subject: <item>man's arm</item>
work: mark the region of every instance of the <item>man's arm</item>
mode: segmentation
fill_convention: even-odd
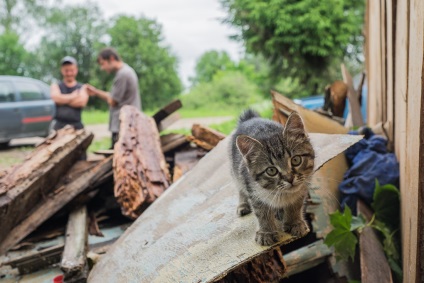
[[[62,95],[58,85],[56,84],[52,84],[50,88],[50,94],[52,99],[56,104],[60,105],[64,105],[69,104],[72,100],[76,98],[77,94],[75,93],[74,93],[67,95]]]
[[[79,90],[73,91],[77,93],[76,97],[71,101],[70,101],[69,105],[76,108],[81,108],[85,107],[88,101],[87,86],[85,85],[83,85]]]
[[[101,90],[98,89],[90,85],[87,85],[87,91],[89,95],[94,95],[100,98],[108,103],[112,107],[117,105],[117,102],[114,100],[112,98],[109,92],[108,92]]]

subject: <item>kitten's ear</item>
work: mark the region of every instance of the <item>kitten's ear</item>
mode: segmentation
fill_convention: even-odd
[[[255,159],[259,156],[261,151],[263,147],[261,143],[255,139],[252,138],[246,135],[238,135],[236,139],[236,144],[239,151],[246,160],[250,162],[254,162]]]
[[[302,134],[306,136],[307,136],[302,118],[301,117],[298,113],[294,111],[290,115],[286,123],[284,131],[284,135],[297,135]]]

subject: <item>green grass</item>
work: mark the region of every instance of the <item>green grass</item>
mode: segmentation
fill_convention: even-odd
[[[109,123],[109,111],[98,110],[94,110],[93,109],[89,110],[83,110],[82,113],[82,120],[83,124],[87,125],[100,124],[105,124]]]
[[[104,137],[104,138],[96,140],[94,140],[88,148],[87,151],[91,153],[98,150],[102,150],[109,149],[111,146],[111,138],[109,137]]]

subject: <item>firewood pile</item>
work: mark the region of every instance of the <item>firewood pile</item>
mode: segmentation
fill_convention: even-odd
[[[0,279],[25,275],[49,267],[56,267],[56,274],[66,282],[85,282],[90,268],[131,223],[141,215],[146,208],[158,198],[175,182],[194,167],[203,156],[223,139],[225,135],[201,125],[193,125],[192,136],[174,133],[163,134],[159,133],[179,117],[175,111],[182,107],[181,102],[177,100],[168,105],[150,117],[131,106],[125,106],[121,111],[120,137],[112,152],[84,160],[83,156],[93,139],[94,135],[84,130],[76,130],[71,127],[66,127],[52,134],[34,149],[24,162],[0,173]]]

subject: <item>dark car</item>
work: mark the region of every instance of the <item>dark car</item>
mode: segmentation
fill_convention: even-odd
[[[54,103],[50,97],[50,90],[49,86],[41,81],[25,77],[9,76],[0,76],[0,145],[8,144],[11,139],[18,138],[39,136],[44,137],[49,134],[50,124],[53,118],[55,107]]]

